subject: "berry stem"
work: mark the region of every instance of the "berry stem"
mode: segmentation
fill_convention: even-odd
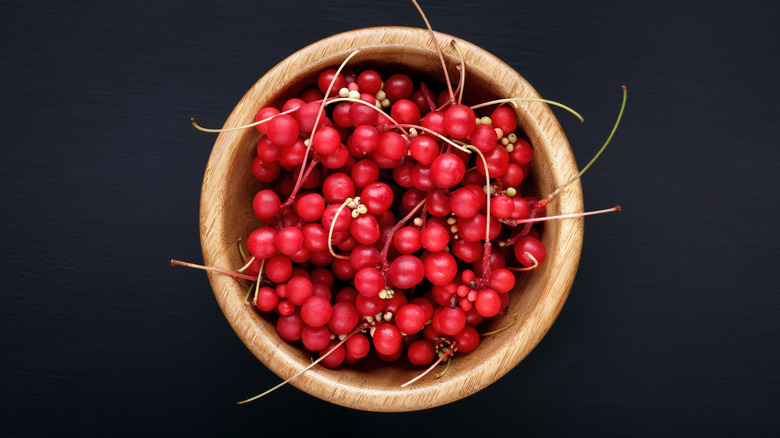
[[[490,287],[491,283],[492,275],[491,276],[492,270],[491,260],[492,254],[492,242],[486,241],[483,246],[482,264],[483,266],[483,275],[477,283],[476,289],[485,289]]]
[[[613,212],[618,212],[622,210],[621,206],[617,205],[611,208],[594,211],[579,213],[566,214],[553,216],[548,216],[530,219],[517,220],[516,223],[535,223],[549,220],[553,220],[586,216],[599,214]]]
[[[237,402],[238,405],[249,403],[262,397],[285,385],[300,375],[309,370],[319,363],[323,360],[334,351],[344,344],[350,337],[354,335],[358,331],[353,331],[332,348],[324,355],[320,356],[317,360],[313,361],[312,363],[302,370],[298,372],[286,380],[282,382],[270,389],[260,394],[245,400]]]
[[[245,307],[249,305],[249,297],[256,286],[259,282],[253,282],[248,289],[244,297],[243,302],[243,303]]]
[[[238,250],[242,259],[242,260],[246,261],[247,260],[247,256],[242,245],[242,239],[240,238],[238,238],[237,247],[238,245]]]
[[[427,369],[422,373],[417,376],[411,380],[401,385],[402,388],[410,385],[417,381],[429,373],[445,359],[453,354],[453,349],[449,348],[444,354]],[[437,378],[441,376],[445,372],[446,372],[449,366],[440,374]],[[447,364],[449,365],[449,360]]]
[[[332,244],[332,238],[335,227],[335,224],[339,214],[348,204],[353,202],[353,198],[347,198],[336,211],[333,218],[329,228],[328,237],[328,248],[331,254],[335,258],[344,259],[348,259],[349,257],[337,254],[334,252]]]
[[[421,82],[420,85],[420,89],[428,105],[431,112],[435,111],[436,110],[436,106],[434,101],[431,96],[431,93],[425,82]]]
[[[195,122],[194,118],[190,118],[191,124],[198,130],[209,133],[215,133],[228,132],[233,131],[240,130],[252,127],[265,123],[283,114],[289,114],[298,110],[299,106],[273,115],[265,119],[248,124],[235,127],[227,128],[206,128],[199,125]]]
[[[256,260],[254,256],[251,256],[246,262],[244,266],[237,270],[237,272],[242,273],[251,266],[254,261]]]
[[[443,370],[439,373],[436,376],[437,379],[440,378],[445,375],[448,371],[450,367],[452,362],[451,358],[451,354],[446,360],[445,369]],[[450,351],[449,349],[448,352]]]
[[[294,199],[304,180],[304,175],[308,158],[312,147],[319,122],[327,104],[327,100],[338,77],[341,72],[350,59],[354,57],[361,50],[352,51],[339,66],[329,84],[316,117],[310,136],[310,141],[305,151],[303,161],[300,168],[300,172],[290,196],[291,199]]]
[[[253,281],[257,281],[259,279],[256,277],[242,274],[225,270],[222,269],[195,264],[172,259],[170,264],[173,266],[181,266],[204,270],[214,272],[231,276],[245,279]]]
[[[509,324],[505,326],[492,331],[487,332],[480,335],[481,337],[485,337],[494,335],[509,328],[515,324],[518,319],[518,315],[517,314],[513,314],[513,321],[509,323]]]
[[[445,61],[441,49],[438,44],[436,38],[435,33],[432,28],[425,14],[420,6],[416,0],[412,0],[415,6],[418,10],[426,25],[430,33],[433,44],[435,46],[442,65],[446,83],[450,97],[450,102],[455,105],[455,98],[451,83]]]
[[[261,263],[258,274],[258,279],[255,283],[255,291],[253,299],[253,303],[257,304],[258,297],[260,284],[262,277],[264,269],[265,264],[267,260],[268,259],[264,259]]]
[[[447,143],[447,144],[467,153],[472,153],[466,148],[456,143],[450,139],[430,129],[424,127],[420,125],[404,124],[396,124],[389,126],[393,127],[397,127],[403,130],[403,128],[412,128],[420,130],[433,135]]]
[[[523,253],[533,261],[533,265],[526,267],[520,267],[514,268],[511,270],[518,271],[529,271],[535,269],[539,266],[539,263],[536,257],[535,257],[529,252],[527,251]]]
[[[391,121],[393,125],[399,127],[403,133],[408,135],[408,132],[399,124],[388,114],[386,112],[372,104],[361,99],[356,99],[348,97],[339,97],[332,100],[328,102],[328,104],[342,102],[348,102],[357,103],[368,106],[377,112],[381,114]]]
[[[410,218],[414,216],[419,209],[426,203],[426,199],[424,199],[419,203],[402,219],[395,224],[387,233],[385,242],[380,255],[381,273],[382,271],[386,283],[389,283],[389,262],[387,258],[391,242],[392,243],[395,232],[407,223]]]
[[[466,73],[464,57],[462,52],[456,41],[454,39],[449,43],[455,48],[460,60],[460,79],[458,87],[459,96],[458,97],[458,103],[462,102],[465,85],[465,77]]]
[[[595,155],[581,171],[565,184],[558,188],[544,199],[538,202],[539,207],[542,207],[553,200],[559,193],[583,175],[601,155],[611,141],[620,123],[626,105],[627,97],[627,87],[622,85],[623,95],[623,99],[618,116],[613,128],[605,142]]]
[[[515,98],[509,98],[501,99],[490,101],[475,105],[470,107],[472,110],[496,104],[524,101],[536,102],[540,102],[560,107],[571,113],[581,120],[581,122],[584,122],[584,118],[578,113],[576,111],[565,105],[557,102],[545,99],[538,98],[524,97],[519,97]]]
[[[472,145],[467,145],[466,148],[475,151],[479,156],[482,159],[484,167],[486,180],[485,190],[486,194],[486,222],[485,241],[488,242],[490,241],[490,219],[491,197],[489,169],[488,165],[484,156],[479,149]]]
[[[628,98],[628,90],[624,84],[623,87],[623,102],[620,106],[620,112],[618,112],[618,117],[607,139],[593,158],[571,179],[565,184],[559,187],[545,198],[536,202],[536,207],[543,207],[551,202],[561,192],[575,181],[581,178],[584,173],[592,166],[605,150],[614,136],[621,119],[626,108],[626,101]]]
[[[514,226],[522,224],[531,224],[544,221],[580,217],[593,215],[612,212],[618,212],[622,210],[621,205],[617,205],[611,208],[593,211],[558,215],[552,216],[547,216],[524,219],[516,220],[505,220],[501,222]]]

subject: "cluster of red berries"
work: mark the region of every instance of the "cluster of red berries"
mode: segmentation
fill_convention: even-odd
[[[516,281],[513,270],[531,269],[544,261],[545,251],[536,229],[521,220],[544,215],[544,203],[536,198],[521,195],[519,187],[528,174],[533,148],[517,129],[516,115],[509,106],[497,106],[488,117],[478,117],[470,107],[456,101],[451,88],[435,95],[423,81],[416,89],[411,76],[396,73],[383,81],[378,72],[328,69],[319,74],[317,85],[286,101],[281,109],[266,107],[257,112],[257,129],[262,133],[251,166],[254,177],[266,186],[255,195],[252,208],[262,225],[248,236],[245,274],[258,277],[252,300],[259,310],[278,314],[276,327],[281,339],[300,342],[305,350],[325,356],[321,363],[328,367],[356,363],[373,349],[380,360],[395,361],[405,354],[411,364],[424,365],[457,351],[465,353],[476,349],[480,336],[474,327],[503,311]]]

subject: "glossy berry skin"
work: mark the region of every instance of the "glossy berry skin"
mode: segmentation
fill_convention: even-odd
[[[482,175],[485,176],[485,163],[487,163],[487,168],[491,178],[501,178],[508,169],[509,161],[509,155],[505,148],[500,146],[497,146],[490,151],[484,153],[485,160],[483,161],[481,156],[477,158],[476,167],[477,171]]]
[[[476,349],[480,341],[480,333],[472,326],[466,325],[462,331],[455,335],[455,344],[459,352],[463,354],[468,353]]]
[[[419,125],[421,116],[419,107],[413,102],[407,99],[398,99],[392,106],[390,116],[400,124],[408,124]]]
[[[421,339],[414,342],[408,347],[407,356],[410,362],[414,365],[427,365],[433,362],[436,356],[435,349],[433,342],[425,339]]]
[[[491,279],[491,289],[495,290],[498,294],[504,293],[508,293],[514,288],[516,280],[514,274],[507,269],[503,268],[497,268],[492,270]]]
[[[280,114],[268,122],[267,134],[270,140],[279,147],[285,148],[293,145],[297,139],[300,131],[296,120],[291,116],[287,114]]]
[[[463,330],[466,325],[466,317],[464,312],[460,308],[454,307],[440,307],[434,314],[434,318],[438,320],[438,325],[437,327],[440,333],[451,336],[455,336]]]
[[[365,104],[357,103],[352,103],[349,109],[349,118],[355,127],[362,125],[375,125],[377,122],[377,114],[375,110]],[[376,100],[371,94],[361,93],[360,100],[364,101],[373,106],[376,102]]]
[[[299,109],[292,114],[298,123],[300,132],[311,133],[313,129],[316,121],[318,132],[330,122],[325,113],[321,111],[321,102],[317,101],[312,101],[306,103],[298,108]],[[319,120],[317,121],[318,113],[319,115]]]
[[[265,222],[273,218],[274,215],[278,212],[281,205],[281,201],[278,195],[272,190],[266,189],[258,192],[253,199],[253,207],[256,217],[260,220]]]
[[[255,118],[255,122],[259,122],[263,120],[266,120],[280,113],[280,111],[273,107],[265,107],[259,110]],[[256,125],[256,128],[263,134],[267,134],[268,127],[269,125],[267,121],[266,122]]]
[[[384,355],[392,355],[400,350],[402,342],[402,335],[399,329],[393,324],[384,323],[377,326],[373,336],[373,344],[377,352]]]
[[[277,254],[277,250],[274,242],[277,231],[270,227],[262,227],[252,232],[247,239],[247,246],[250,253],[258,260],[265,260]]]
[[[357,310],[354,305],[347,302],[337,302],[332,307],[332,311],[331,316],[326,326],[336,335],[345,335],[352,331],[358,323],[359,315]]]
[[[379,175],[379,169],[375,161],[368,159],[362,159],[355,164],[350,171],[350,175],[357,190],[362,190],[370,184],[378,181]]]
[[[318,77],[317,85],[319,89],[324,95],[330,87],[330,91],[329,96],[333,96],[337,94],[340,89],[347,86],[346,80],[342,74],[336,75],[336,69],[330,68],[323,71]],[[336,77],[334,82],[334,76]]]
[[[279,298],[273,288],[269,287],[261,287],[258,291],[258,295],[255,304],[260,311],[269,312],[275,309],[279,303]]]
[[[276,324],[277,332],[281,338],[288,341],[297,341],[301,338],[301,334],[305,326],[302,319],[298,313],[290,313],[292,314],[280,316]]]
[[[376,215],[380,214],[387,210],[393,203],[394,195],[390,186],[382,182],[378,182],[367,185],[361,192],[361,202],[366,206],[368,214]]]
[[[313,295],[305,301],[301,307],[300,314],[302,319],[307,326],[314,327],[323,327],[328,321],[332,313],[332,307],[330,303],[330,300],[320,296],[315,296]]]
[[[380,90],[382,85],[382,81],[380,75],[376,72],[372,70],[365,70],[358,75],[357,79],[357,83],[359,87],[359,92],[374,95]]]
[[[312,327],[306,324],[301,333],[301,342],[306,349],[310,351],[315,352],[326,348],[330,342],[330,331],[325,327]]]
[[[396,325],[402,333],[408,334],[414,334],[422,330],[429,318],[426,314],[425,309],[419,305],[411,303],[401,306],[398,310],[395,316]]]
[[[387,363],[403,358],[413,365],[428,365],[450,346],[457,354],[473,351],[481,340],[474,326],[506,309],[510,293],[515,287],[514,268],[529,265],[527,252],[542,262],[545,256],[538,231],[532,228],[530,234],[511,246],[493,245],[490,257],[482,257],[489,247],[484,239],[511,239],[523,227],[512,227],[510,220],[545,213],[535,208],[536,198],[520,195],[533,151],[517,129],[516,116],[510,105],[500,106],[491,113],[492,123],[476,119],[487,114],[482,108],[478,117],[467,105],[450,101],[450,92],[422,84],[415,89],[415,78],[400,73],[383,79],[376,71],[346,68],[338,76],[335,69],[326,69],[306,91],[283,102],[282,115],[275,107],[259,110],[255,120],[271,119],[256,127],[262,134],[252,155],[251,170],[261,190],[253,200],[253,211],[261,223],[245,242],[255,260],[244,273],[263,277],[253,303],[259,311],[272,312],[281,339],[299,343],[310,355],[323,357],[322,366],[333,367],[355,363],[370,354]],[[322,107],[324,94],[345,96],[346,91],[369,105],[348,101]],[[434,135],[431,130],[458,143],[474,145],[485,158],[465,152]],[[425,129],[401,129],[393,123],[420,125]],[[497,188],[490,199],[483,189],[487,184]],[[488,216],[490,235],[485,237]],[[376,112],[380,106],[388,115]]]
[[[365,357],[369,353],[370,349],[370,343],[366,337],[360,333],[356,333],[348,339],[345,344],[348,354],[356,358],[360,358]]]
[[[430,252],[437,252],[442,251],[446,248],[450,241],[450,234],[444,227],[437,225],[432,225],[426,227],[421,236],[421,242],[423,247]]]
[[[539,239],[527,235],[514,245],[514,250],[515,256],[522,265],[528,267],[534,266],[534,261],[525,253],[527,252],[531,254],[537,261],[540,266],[543,263],[546,257],[546,251],[544,246]]]
[[[322,127],[317,130],[311,142],[312,148],[317,152],[324,155],[333,154],[338,149],[341,144],[340,136],[337,130],[331,127]]]
[[[333,340],[328,345],[328,346],[319,352],[319,356],[323,358],[320,364],[328,368],[337,368],[344,362],[346,355],[346,348],[342,345],[338,346],[338,340]]]
[[[379,146],[380,134],[374,125],[361,125],[356,127],[352,135],[351,140],[358,151],[365,154],[372,152]]]
[[[313,285],[308,277],[300,276],[292,277],[287,284],[286,292],[288,301],[297,306],[303,305],[307,300],[313,296],[314,290]]]
[[[369,297],[376,297],[385,285],[384,277],[378,269],[371,267],[364,267],[357,271],[355,275],[355,287],[362,296]]]
[[[293,271],[292,263],[289,257],[283,254],[277,254],[267,260],[265,266],[265,274],[269,280],[275,283],[283,283],[289,280]],[[257,276],[257,273],[253,274]]]
[[[350,224],[349,229],[351,234],[357,242],[363,245],[373,245],[380,237],[381,230],[378,221],[375,216],[368,214],[363,214],[352,220]]]
[[[516,115],[510,107],[506,106],[500,106],[493,111],[490,116],[493,127],[501,129],[505,135],[512,133],[516,130],[517,126]]]
[[[408,151],[407,140],[399,134],[395,132],[385,132],[380,135],[377,151],[377,155],[389,160],[398,160],[404,157]]]
[[[258,157],[254,156],[250,166],[253,176],[259,181],[267,184],[276,180],[281,171],[281,166],[276,162],[265,162]]]
[[[452,153],[445,153],[438,156],[431,164],[432,178],[437,187],[446,189],[454,187],[461,182],[465,174],[465,164],[458,156]]]
[[[498,139],[494,126],[488,125],[477,125],[472,132],[469,138],[470,142],[482,152],[487,153],[496,148]]]
[[[340,204],[348,198],[351,198],[355,196],[355,187],[351,178],[346,173],[334,173],[326,178],[323,183],[322,190],[323,196],[325,201],[330,204]]]
[[[467,138],[476,127],[476,118],[474,113],[468,106],[461,104],[456,104],[447,109],[444,114],[444,125],[445,129],[450,136],[454,138]]]
[[[383,88],[388,99],[393,102],[410,97],[413,91],[413,83],[410,77],[404,74],[396,74],[389,77],[385,80]]]
[[[309,193],[302,196],[296,201],[295,210],[299,217],[301,219],[307,222],[319,221],[326,206],[325,201],[321,195],[317,193]]]
[[[393,238],[393,246],[402,254],[412,254],[418,251],[422,245],[422,240],[420,231],[416,227],[408,226],[400,229],[396,232]]]
[[[389,273],[390,281],[399,288],[404,289],[408,289],[418,284],[423,280],[425,271],[423,263],[419,258],[412,255],[401,255],[394,260],[390,265]]]
[[[451,194],[449,205],[452,212],[459,218],[469,218],[474,216],[481,208],[481,204],[485,197],[484,193],[480,187],[468,185],[470,186],[460,187]],[[472,187],[476,188],[475,191]]]
[[[426,136],[417,136],[409,142],[409,152],[412,157],[421,164],[427,165],[431,164],[439,153],[439,144],[432,137]]]
[[[478,291],[476,300],[474,301],[474,305],[481,316],[486,317],[492,317],[498,314],[501,309],[501,301],[499,296],[493,289],[486,289]]]
[[[440,252],[432,253],[425,257],[424,265],[425,271],[425,276],[433,285],[445,285],[453,281],[457,274],[457,265],[454,257],[448,252],[442,251]]]

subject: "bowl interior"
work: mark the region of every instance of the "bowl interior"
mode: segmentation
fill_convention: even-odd
[[[357,365],[331,370],[319,366],[294,379],[291,384],[321,399],[351,408],[374,411],[411,411],[443,405],[470,395],[491,384],[510,370],[529,353],[549,329],[564,303],[573,282],[580,256],[583,228],[582,219],[545,222],[541,237],[547,251],[547,260],[538,269],[520,274],[505,315],[479,327],[483,332],[507,325],[516,314],[518,319],[509,329],[482,339],[477,351],[455,357],[448,372],[437,380],[432,374],[405,388],[400,386],[423,371],[402,361],[389,364],[376,360],[363,360]],[[225,124],[226,128],[252,123],[259,108],[271,105],[280,107],[283,102],[316,83],[318,73],[328,67],[336,67],[354,50],[361,50],[347,66],[354,69],[371,68],[384,75],[402,72],[438,85],[444,83],[441,65],[429,33],[423,29],[388,27],[358,30],[334,36],[311,45],[290,56],[262,77],[239,102]],[[255,128],[220,133],[216,141],[204,177],[201,200],[200,226],[204,263],[224,269],[234,269],[242,265],[236,240],[245,238],[259,226],[250,202],[261,187],[248,169],[260,135]],[[226,276],[208,274],[215,296],[228,321],[245,344],[267,367],[285,380],[310,364],[311,356],[298,346],[282,341],[276,333],[274,319],[242,304],[249,283]],[[546,105],[536,102],[520,102],[513,105],[519,120],[518,124],[535,149],[529,179],[524,185],[522,193],[542,197],[567,182],[577,171],[576,163],[559,123]],[[454,40],[462,51],[466,66],[465,102],[473,104],[504,97],[539,97],[535,90],[515,71],[483,49],[448,35],[437,33],[437,41],[444,52],[451,79],[457,83],[459,58],[450,42]],[[547,209],[548,215],[578,212],[583,208],[581,186],[578,182],[568,187]],[[246,388],[241,394],[263,391],[268,388]]]

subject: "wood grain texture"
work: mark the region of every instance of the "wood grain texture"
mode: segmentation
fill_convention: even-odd
[[[410,411],[431,408],[462,399],[490,385],[518,364],[537,344],[550,328],[565,302],[578,266],[583,238],[583,222],[580,218],[546,223],[543,229],[543,240],[548,252],[547,260],[539,269],[520,275],[508,307],[507,316],[492,323],[494,327],[506,325],[516,313],[520,319],[510,329],[484,339],[477,351],[456,358],[447,374],[439,379],[425,378],[406,388],[399,387],[418,374],[420,369],[367,360],[355,367],[332,370],[316,367],[293,380],[292,384],[312,395],[339,405],[367,411]],[[339,65],[353,50],[360,50],[349,66],[358,68],[368,66],[380,72],[401,71],[442,83],[441,67],[429,33],[418,28],[384,27],[358,30],[333,36],[304,48],[284,60],[260,79],[236,106],[223,127],[227,128],[253,123],[256,112],[264,106],[276,105],[314,83],[317,74],[324,68]],[[237,239],[244,238],[259,225],[250,202],[260,186],[248,170],[260,134],[254,128],[220,133],[216,141],[203,180],[200,211],[200,229],[204,263],[228,270],[242,265],[236,247]],[[271,319],[242,304],[248,283],[227,276],[209,275],[217,302],[236,333],[257,358],[280,377],[286,379],[310,364],[310,355],[297,347],[280,340]],[[528,190],[537,196],[544,196],[571,179],[578,171],[567,140],[557,120],[546,105],[534,102],[522,102],[514,105],[521,127],[535,148]],[[462,50],[466,64],[466,102],[475,103],[502,97],[539,97],[535,90],[513,69],[486,51],[461,39],[437,32],[437,41],[444,51],[451,77],[456,78],[458,59],[449,42],[454,40]],[[583,211],[581,186],[578,181],[565,190],[547,209],[549,215]]]

